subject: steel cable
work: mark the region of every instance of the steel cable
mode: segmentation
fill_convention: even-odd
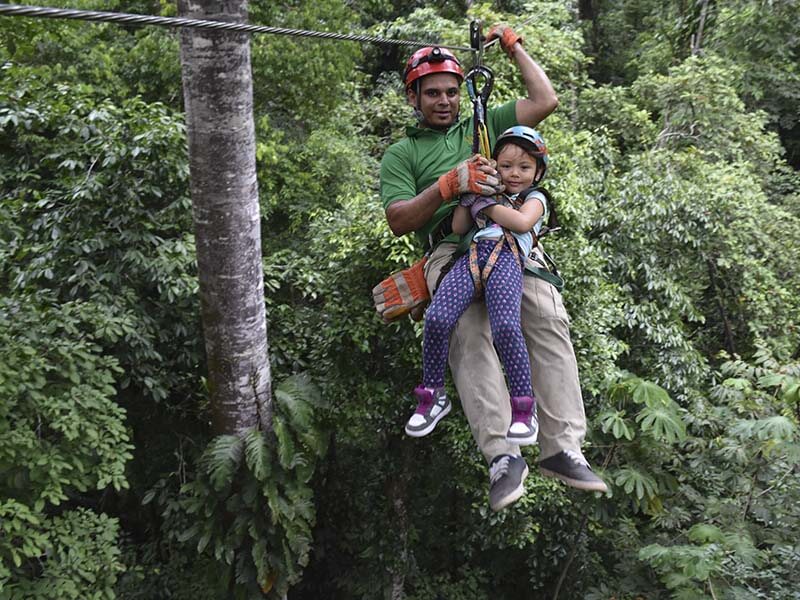
[[[64,19],[134,25],[191,28],[239,32],[257,34],[268,34],[326,39],[412,47],[433,46],[463,51],[473,51],[472,47],[443,45],[436,43],[384,38],[373,36],[324,32],[227,22],[173,17],[166,17],[114,12],[56,8],[8,4],[0,4],[0,15],[40,18]]]

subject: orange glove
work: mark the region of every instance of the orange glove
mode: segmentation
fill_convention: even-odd
[[[480,195],[489,196],[502,192],[504,188],[498,177],[489,174],[480,168],[484,166],[490,166],[490,162],[479,155],[475,155],[461,163],[443,175],[439,177],[438,182],[440,194],[444,200],[449,200],[465,193],[474,193]]]
[[[415,320],[420,320],[425,308],[431,299],[424,276],[423,269],[428,257],[424,257],[407,269],[394,273],[373,288],[372,293],[376,310],[383,320],[388,323],[392,322],[410,313]]]
[[[509,58],[512,58],[514,53],[514,45],[518,42],[523,43],[522,37],[514,32],[510,27],[500,24],[492,27],[485,39],[486,43],[494,39],[499,39],[501,47],[505,51]]]

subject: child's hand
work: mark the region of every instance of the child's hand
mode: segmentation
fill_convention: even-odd
[[[477,218],[481,211],[489,207],[494,206],[498,204],[494,198],[488,197],[479,197],[477,201],[472,204],[470,208],[470,213],[473,220],[477,220]]]
[[[476,194],[472,193],[468,193],[462,195],[459,200],[459,205],[467,208],[471,207],[474,203],[480,196]]]

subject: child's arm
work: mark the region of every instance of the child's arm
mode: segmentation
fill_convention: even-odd
[[[465,234],[471,229],[473,221],[471,217],[469,208],[464,206],[458,205],[454,210],[452,221],[452,229],[454,233],[461,235]]]
[[[483,211],[491,220],[505,228],[517,233],[525,233],[531,230],[536,222],[544,215],[544,207],[542,203],[538,198],[527,201],[517,210],[503,205],[496,205],[485,208]]]

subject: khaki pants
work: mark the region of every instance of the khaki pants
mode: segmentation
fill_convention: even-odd
[[[536,277],[523,277],[522,324],[531,364],[533,389],[538,404],[540,460],[564,450],[580,450],[586,431],[586,422],[578,375],[577,364],[569,333],[569,319],[560,294],[552,285]],[[499,454],[519,454],[519,447],[504,440],[511,420],[510,399],[500,363],[493,346],[486,308],[484,302],[473,302],[457,323],[450,340],[449,363],[454,382],[474,438],[488,463]],[[456,244],[442,243],[434,250],[425,267],[426,281],[432,294],[442,269],[456,249]]]

